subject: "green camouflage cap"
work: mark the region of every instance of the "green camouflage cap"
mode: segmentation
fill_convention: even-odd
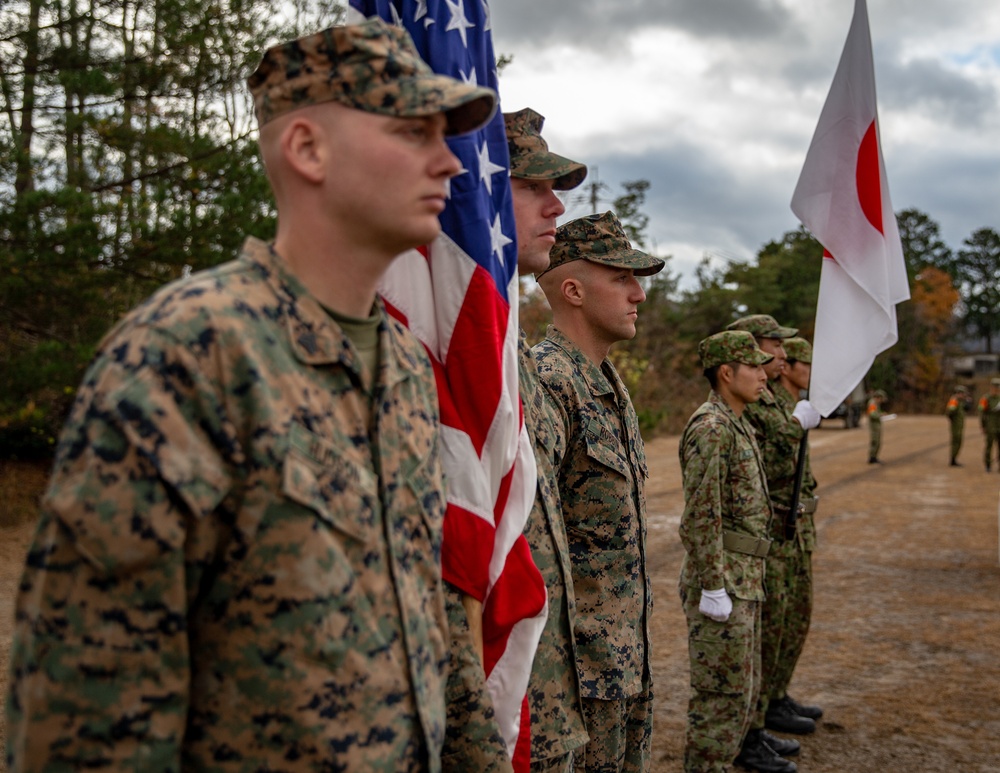
[[[561,265],[579,260],[620,268],[632,269],[637,276],[654,275],[664,268],[665,261],[633,248],[619,220],[613,212],[609,211],[601,215],[595,214],[576,219],[558,227],[556,233],[556,241],[550,253],[550,266],[536,277],[539,278],[549,271]]]
[[[788,360],[792,360],[809,364],[812,362],[812,348],[809,342],[800,337],[793,337],[783,340],[782,344]]]
[[[548,144],[540,135],[545,118],[530,108],[526,108],[516,112],[503,114],[510,158],[510,174],[512,178],[543,180],[554,180],[554,190],[569,190],[580,186],[587,174],[587,166],[548,151]]]
[[[257,120],[260,126],[284,114],[303,107],[332,101],[367,112],[396,117],[424,117],[444,112],[447,122],[447,134],[454,135],[472,131],[486,124],[495,113],[498,101],[495,91],[434,73],[420,57],[408,33],[375,17],[357,25],[337,26],[267,49],[258,68],[246,81],[254,99]]]
[[[887,399],[887,394],[883,390],[879,389],[872,393],[874,397],[882,399]]]
[[[753,335],[744,331],[733,331],[727,330],[713,335],[701,341],[697,347],[703,370],[732,362],[736,362],[754,366],[763,364],[773,359],[773,355],[768,354],[759,348]]]
[[[990,384],[991,382],[991,386],[1000,386],[1000,378],[992,378]]]
[[[968,392],[968,388],[963,385],[957,385],[954,391],[957,393],[963,394],[967,394]]]
[[[742,317],[727,326],[726,330],[741,330],[746,331],[759,338],[782,339],[792,338],[797,335],[798,329],[781,327],[772,316],[759,314]]]

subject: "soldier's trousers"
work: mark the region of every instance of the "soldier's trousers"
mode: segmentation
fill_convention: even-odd
[[[963,427],[956,427],[953,425],[950,432],[950,462],[956,462],[963,442]]]
[[[869,446],[869,459],[877,459],[880,450],[882,429],[881,420],[869,420],[870,441]]]
[[[987,430],[985,433],[984,444],[984,463],[987,468],[991,468],[992,446],[997,445],[997,457],[998,467],[1000,467],[1000,432]]]
[[[651,770],[652,712],[652,690],[649,685],[639,693],[620,700],[604,700],[584,698],[582,702],[584,718],[590,739],[587,744],[573,751],[573,773],[647,773]]]
[[[727,622],[713,621],[699,612],[700,589],[681,586],[680,593],[688,625],[691,692],[689,699],[684,761],[684,773],[721,773],[728,770],[740,750],[758,700],[760,685],[760,653],[761,603],[733,598],[733,610]]]
[[[810,625],[813,602],[811,554],[803,549],[798,538],[784,542],[774,541],[767,557],[765,583],[766,599],[762,602],[761,617],[761,691],[751,728],[763,728],[765,714],[770,701],[785,697],[795,668],[801,654]]]

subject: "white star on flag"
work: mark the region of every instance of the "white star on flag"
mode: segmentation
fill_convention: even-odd
[[[484,142],[480,148],[479,155],[480,177],[485,185],[488,192],[492,195],[492,175],[505,170],[506,167],[493,163],[489,156],[489,152],[488,145]]]
[[[512,240],[503,234],[499,212],[495,217],[490,230],[490,234],[492,249],[497,256],[501,264],[504,264],[503,251],[503,247],[512,243]]]
[[[451,17],[446,27],[446,31],[451,31],[458,30],[464,46],[468,46],[466,30],[474,27],[475,25],[469,22],[465,15],[463,0],[446,0],[447,5],[451,13]]]

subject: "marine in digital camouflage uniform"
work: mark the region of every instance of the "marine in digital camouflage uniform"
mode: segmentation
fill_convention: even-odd
[[[7,724],[9,770],[309,770],[440,771],[446,719],[446,686],[450,640],[440,558],[444,497],[437,401],[431,367],[420,343],[387,315],[375,294],[376,281],[402,246],[422,244],[437,233],[447,178],[460,171],[443,135],[473,129],[491,117],[496,95],[429,72],[403,32],[373,20],[360,26],[334,28],[269,50],[249,82],[261,127],[261,149],[275,188],[280,219],[274,244],[247,239],[238,260],[172,283],[127,316],[105,339],[81,386],[63,433],[17,600]],[[343,216],[338,207],[358,196],[379,203],[370,217],[401,224],[375,232],[363,221],[355,239],[330,237]],[[399,177],[383,199],[376,180],[349,191],[338,190],[336,180],[391,157]],[[325,281],[362,255],[366,261],[348,287]],[[413,123],[425,140],[419,146],[384,129]]]
[[[984,463],[987,472],[991,471],[992,448],[996,445],[998,466],[1000,470],[1000,378],[992,378],[990,384],[990,391],[981,397],[978,404],[978,409],[980,417],[980,426],[985,436],[984,441]]]
[[[624,384],[607,356],[612,343],[634,337],[636,308],[646,297],[635,276],[654,274],[663,268],[664,261],[633,249],[615,215],[609,212],[572,221],[558,228],[549,269],[538,277],[553,311],[553,322],[544,341],[534,347],[540,379],[555,408],[553,455],[572,562],[573,587],[576,599],[576,656],[589,742],[573,754],[575,771],[649,771],[652,727],[652,688],[649,645],[649,616],[653,604],[645,554],[646,529],[644,487],[648,472],[636,414]]]
[[[531,749],[531,770],[535,773],[571,773],[573,751],[588,740],[583,716],[573,632],[576,604],[573,589],[570,555],[552,459],[554,441],[553,408],[539,382],[536,362],[523,330],[519,331],[519,384],[525,423],[534,446],[537,471],[537,490],[525,532],[535,563],[544,579],[548,595],[548,617],[533,660],[529,689]],[[554,192],[576,188],[586,176],[586,166],[550,152],[541,134],[544,118],[529,108],[504,115],[511,166],[511,184],[517,233],[519,274],[541,273],[548,268],[550,251],[555,239],[556,220],[566,209]]]
[[[689,697],[684,759],[685,773],[719,773],[730,770],[747,734],[760,687],[760,610],[764,595],[765,558],[770,547],[769,528],[772,514],[762,457],[752,428],[744,418],[744,408],[762,394],[766,378],[760,365],[773,358],[758,348],[751,334],[740,331],[724,331],[699,343],[699,358],[712,389],[708,400],[692,414],[678,443],[685,502],[679,530],[685,552],[679,580],[679,593],[688,624],[691,692]]]
[[[957,459],[963,442],[965,414],[969,403],[968,390],[963,386],[958,384],[948,401],[945,412],[949,421],[950,437],[950,466],[961,466]]]
[[[783,343],[797,334],[796,329],[782,327],[770,315],[750,315],[731,323],[726,329],[751,332],[760,348],[775,356],[765,367],[769,382],[759,401],[747,406],[745,418],[754,431],[762,456],[774,515],[771,531],[772,544],[766,565],[764,601],[761,610],[761,687],[758,702],[740,758],[744,766],[757,770],[782,769],[781,762],[771,765],[769,750],[779,757],[798,755],[799,743],[770,735],[764,728],[802,734],[815,731],[815,719],[799,714],[786,695],[788,684],[783,680],[794,668],[795,662],[785,663],[782,658],[797,657],[789,648],[792,638],[801,635],[801,625],[791,610],[805,589],[790,587],[795,580],[804,581],[805,562],[797,514],[794,519],[794,537],[786,537],[800,442],[805,438],[803,428],[793,416],[793,410],[801,403],[792,397],[787,404],[778,397],[778,382],[788,358]],[[821,714],[820,710],[809,707],[804,711]],[[809,507],[816,503],[810,496]]]
[[[869,431],[869,464],[876,464],[881,463],[878,457],[881,447],[883,410],[882,406],[887,397],[885,392],[881,390],[876,390],[870,399],[866,409]]]

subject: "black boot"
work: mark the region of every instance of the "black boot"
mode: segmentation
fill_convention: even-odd
[[[770,702],[765,715],[765,727],[770,730],[787,733],[803,735],[813,733],[817,727],[814,720],[796,713],[787,700]]]
[[[761,730],[750,730],[735,761],[739,765],[752,771],[759,771],[763,773],[797,773],[797,766],[792,762],[778,755],[763,739],[763,734]]]
[[[791,696],[786,694],[781,700],[786,702],[790,705],[793,712],[800,716],[809,718],[814,720],[818,720],[823,716],[823,712],[822,708],[816,705],[803,705],[794,700]]]
[[[765,730],[761,730],[761,739],[778,755],[782,757],[791,757],[799,754],[801,747],[799,742],[793,739],[787,739],[772,735]]]

